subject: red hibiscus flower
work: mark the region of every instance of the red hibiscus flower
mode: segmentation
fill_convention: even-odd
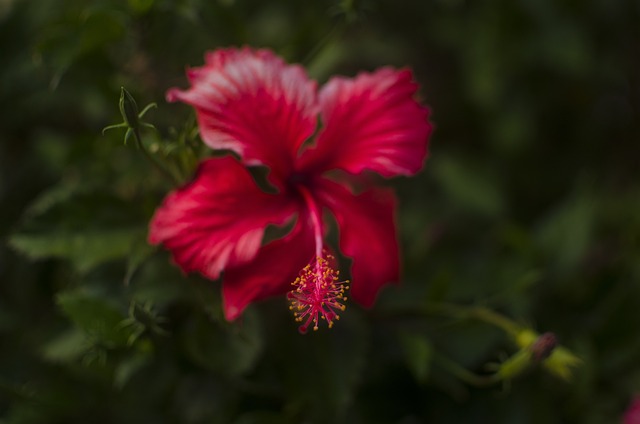
[[[240,158],[225,156],[202,161],[192,182],[168,195],[156,212],[150,225],[150,243],[163,245],[172,252],[174,261],[186,272],[196,271],[211,279],[218,279],[222,274],[224,312],[228,320],[236,319],[250,302],[288,292],[303,333],[312,324],[317,330],[319,317],[331,326],[344,306],[346,282],[340,282],[335,266],[324,245],[325,225],[322,214],[325,208],[332,213],[339,227],[339,246],[342,253],[352,259],[351,298],[364,306],[372,305],[381,286],[399,280],[399,253],[394,220],[395,198],[389,189],[372,188],[355,195],[346,183],[350,177],[371,170],[385,177],[414,174],[422,168],[431,127],[427,119],[429,111],[414,100],[417,87],[409,70],[380,69],[372,73],[362,73],[354,78],[334,77],[319,90],[299,65],[289,65],[269,51],[245,48],[217,50],[206,55],[205,66],[187,71],[192,87],[186,90],[172,89],[167,93],[168,101],[181,101],[195,107],[202,139],[210,148],[231,150]],[[247,168],[260,165],[269,167],[268,182],[276,189],[266,193],[257,184]],[[268,225],[282,226],[294,222],[291,232],[280,238],[263,244],[264,231]],[[341,180],[327,172],[340,169]]]

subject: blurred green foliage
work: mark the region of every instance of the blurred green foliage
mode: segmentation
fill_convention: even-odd
[[[531,0],[463,1],[319,0],[313,1],[205,0],[7,0],[0,2],[0,237],[0,423],[289,423],[312,422],[387,423],[616,423],[631,394],[640,390],[640,4],[635,0]],[[201,64],[204,51],[223,46],[246,44],[271,48],[291,62],[302,62],[321,83],[334,74],[351,74],[385,65],[413,67],[436,126],[425,171],[416,178],[390,181],[400,196],[399,224],[404,255],[403,285],[384,290],[375,308],[367,312],[352,304],[335,329],[301,337],[281,298],[251,306],[239,323],[224,322],[217,283],[181,274],[166,254],[145,245],[147,221],[172,185],[114,130],[102,137],[101,128],[120,121],[117,102],[121,85],[128,88],[141,106],[154,101],[160,105],[144,117],[159,130],[143,130],[144,144],[157,155],[183,159],[173,174],[187,180],[200,151],[191,110],[183,105],[168,105],[162,100],[168,87],[187,85],[184,67]],[[503,332],[483,320],[443,315],[429,306],[443,302],[490,308],[541,331],[551,331],[583,361],[568,383],[535,367],[505,386],[473,388],[458,365],[483,376],[485,363],[498,363],[518,350]]]

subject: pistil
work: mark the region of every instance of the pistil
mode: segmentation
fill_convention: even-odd
[[[333,268],[335,258],[326,252],[323,245],[323,230],[320,212],[310,192],[305,187],[301,187],[300,191],[305,201],[314,231],[315,247],[315,256],[310,263],[301,270],[298,277],[292,284],[295,288],[287,294],[291,304],[290,309],[294,311],[295,320],[302,323],[299,328],[300,333],[306,333],[309,327],[313,324],[313,329],[317,331],[320,320],[326,321],[329,328],[333,326],[335,321],[341,319],[337,312],[344,311],[346,307],[342,302],[346,301],[345,291],[349,289],[348,280],[339,282],[339,271]]]

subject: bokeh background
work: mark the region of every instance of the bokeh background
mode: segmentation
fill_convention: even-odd
[[[459,423],[616,423],[640,383],[640,4],[638,0],[405,0],[178,0],[1,0],[0,9],[0,423]],[[163,101],[167,88],[187,85],[184,67],[201,65],[204,51],[228,45],[269,47],[291,62],[301,62],[320,83],[335,74],[349,75],[387,65],[412,67],[436,127],[424,172],[414,178],[388,181],[400,194],[399,222],[404,268],[402,285],[385,289],[372,311],[352,305],[334,330],[300,336],[282,298],[250,306],[241,322],[229,324],[221,317],[219,283],[180,274],[165,252],[146,246],[146,222],[171,186],[132,145],[123,146],[123,131],[100,132],[103,127],[121,121],[117,104],[121,85],[126,87],[142,105],[159,103],[146,117],[159,131],[144,131],[145,144],[156,154],[173,160],[199,144],[191,108]],[[478,388],[464,381],[451,363],[481,374],[517,349],[502,331],[484,322],[441,316],[424,306],[443,302],[486,307],[540,332],[551,331],[583,361],[568,382],[535,367],[507,383]]]

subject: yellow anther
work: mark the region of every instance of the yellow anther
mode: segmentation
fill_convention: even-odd
[[[304,333],[312,326],[314,331],[318,331],[320,319],[326,322],[331,329],[339,318],[336,314],[337,311],[343,311],[347,308],[341,303],[346,300],[345,291],[345,281],[339,281],[338,272],[331,267],[332,257],[326,256],[329,260],[324,257],[317,257],[308,265],[301,270],[293,285],[295,286],[288,295],[291,300],[290,310],[294,310],[295,322],[301,322],[300,331]]]

